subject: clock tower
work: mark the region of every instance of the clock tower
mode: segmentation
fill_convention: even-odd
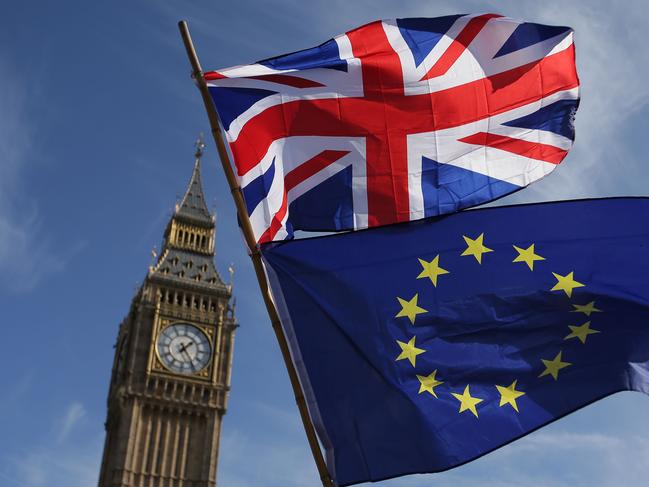
[[[215,485],[221,422],[226,409],[230,383],[234,335],[237,325],[231,300],[232,289],[222,281],[214,265],[215,220],[206,205],[201,182],[200,164],[204,143],[198,140],[194,168],[186,193],[174,212],[165,230],[160,253],[134,297],[128,314],[119,327],[109,392],[105,444],[98,487],[210,487]]]

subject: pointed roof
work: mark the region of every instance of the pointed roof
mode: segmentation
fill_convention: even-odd
[[[217,291],[223,293],[230,293],[228,286],[223,281],[215,266],[212,256],[198,254],[186,250],[173,248],[168,248],[163,253],[156,264],[152,266],[149,272],[149,277],[157,280],[166,282],[173,285],[183,285],[191,287]]]
[[[214,219],[207,207],[201,181],[201,159],[205,145],[201,136],[196,143],[195,163],[191,178],[188,187],[182,200],[176,207],[175,216],[187,218],[195,222],[204,224],[213,225]]]

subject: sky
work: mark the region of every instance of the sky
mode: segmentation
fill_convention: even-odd
[[[518,19],[574,27],[583,99],[576,120],[577,140],[569,156],[553,174],[497,204],[618,195],[649,196],[649,169],[644,152],[649,125],[649,56],[646,27],[649,15],[643,1],[506,1],[283,0],[220,2],[214,1],[12,2],[2,0],[3,27],[0,31],[0,306],[1,358],[0,391],[0,485],[10,487],[88,487],[96,484],[103,445],[107,392],[118,326],[151,261],[151,248],[159,244],[173,205],[185,189],[193,164],[194,142],[198,133],[210,130],[177,30],[176,21],[187,18],[204,68],[214,69],[249,62],[315,45],[356,26],[380,18],[496,12]],[[212,141],[208,140],[203,169],[206,196],[217,213],[216,263],[224,277],[231,262],[235,267],[234,285],[239,319],[229,409],[224,422],[217,484],[227,487],[307,487],[319,482],[273,333],[236,225],[235,213]],[[644,486],[649,475],[649,399],[636,392],[609,397],[476,461],[441,474],[417,475],[384,482],[385,487],[542,486]]]

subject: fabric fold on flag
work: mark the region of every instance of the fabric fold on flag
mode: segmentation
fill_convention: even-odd
[[[649,198],[607,198],[480,209],[429,219],[337,235],[262,245],[262,255],[274,298],[309,407],[310,414],[327,456],[328,469],[337,487],[414,473],[438,472],[466,463],[594,401],[621,390],[649,391],[649,279]]]
[[[291,238],[294,231],[345,231],[411,221],[456,211],[490,201],[524,187],[552,172],[567,154],[574,140],[573,120],[579,103],[579,87],[571,28],[516,21],[493,13],[376,21],[342,34],[316,47],[250,64],[208,72],[204,75],[233,156],[238,181],[243,190],[255,237],[261,243]]]

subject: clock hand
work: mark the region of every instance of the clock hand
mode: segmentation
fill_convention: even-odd
[[[186,356],[188,361],[191,363],[192,361],[192,359],[188,352],[186,348],[186,346],[183,346],[182,350],[181,348],[181,353],[182,353]]]

